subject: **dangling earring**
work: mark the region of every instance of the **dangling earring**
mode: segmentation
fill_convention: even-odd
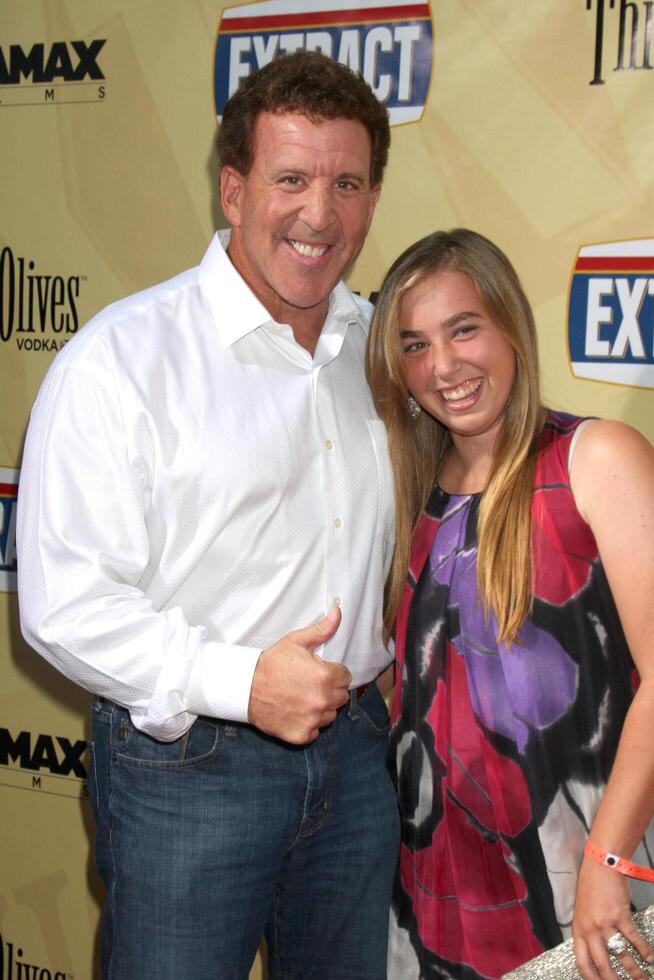
[[[407,408],[409,417],[413,421],[417,420],[421,413],[421,406],[410,393],[408,396]]]

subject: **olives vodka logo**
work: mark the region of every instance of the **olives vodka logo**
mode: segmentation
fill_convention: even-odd
[[[62,970],[53,970],[26,962],[23,949],[11,942],[4,940],[0,933],[0,980],[69,980],[67,973]]]

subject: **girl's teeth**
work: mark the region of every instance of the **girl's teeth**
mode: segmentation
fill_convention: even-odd
[[[452,402],[465,399],[477,391],[481,383],[481,379],[476,379],[476,380],[463,383],[455,388],[447,391],[443,391],[442,395],[445,400]]]

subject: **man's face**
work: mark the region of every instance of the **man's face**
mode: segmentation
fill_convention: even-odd
[[[255,122],[252,168],[245,176],[226,166],[221,173],[221,193],[224,212],[233,228],[228,253],[236,268],[276,321],[309,326],[319,332],[327,311],[329,293],[360,252],[373,215],[381,186],[370,186],[371,140],[364,126],[356,120],[340,119],[313,122],[297,113],[274,114],[262,113]]]

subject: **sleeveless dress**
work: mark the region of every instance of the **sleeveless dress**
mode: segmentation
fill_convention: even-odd
[[[396,776],[402,823],[402,843],[391,918],[388,980],[447,977],[468,980],[499,977],[570,935],[577,872],[588,832],[608,778],[637,678],[593,535],[577,511],[568,480],[568,451],[579,418],[551,412],[539,441],[532,506],[534,609],[511,648],[497,641],[496,619],[483,617],[476,584],[476,522],[480,495],[449,495],[435,487],[416,531],[396,636],[397,684],[391,711],[391,760]],[[650,831],[633,859],[652,867],[654,841]],[[654,901],[654,888],[646,885],[634,902],[638,908]]]

